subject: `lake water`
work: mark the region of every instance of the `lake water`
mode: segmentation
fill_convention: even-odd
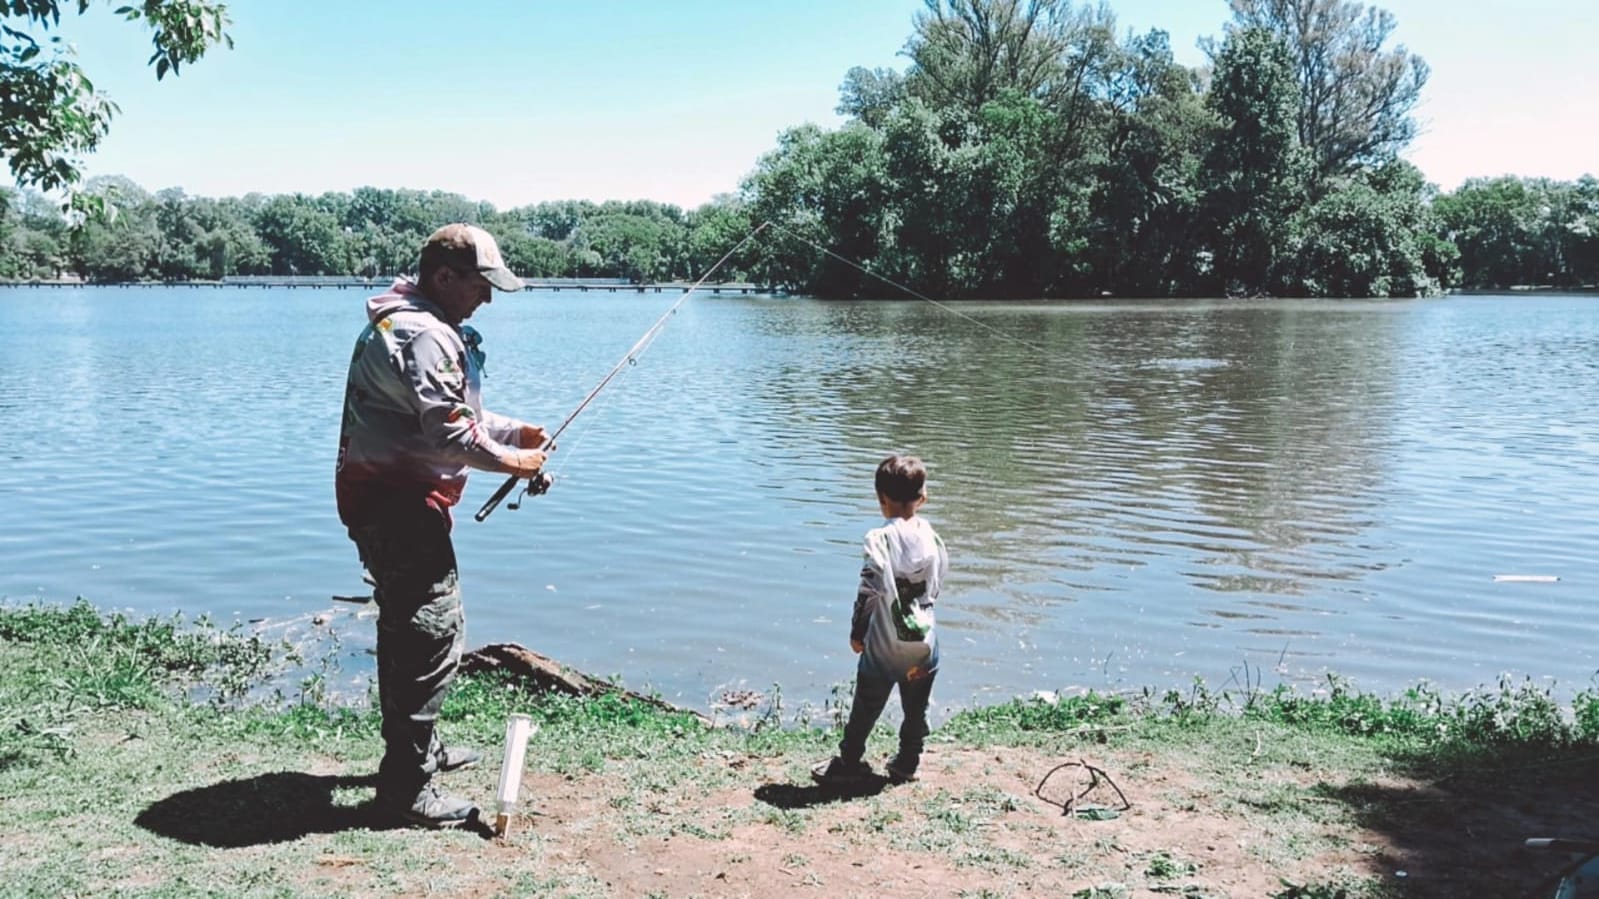
[[[574,666],[703,710],[727,690],[781,688],[786,705],[822,701],[854,672],[846,637],[863,531],[878,523],[871,474],[889,451],[918,452],[932,468],[928,515],[952,549],[953,575],[938,609],[945,661],[934,700],[948,709],[1039,690],[1186,687],[1197,675],[1214,687],[1315,681],[1333,670],[1369,690],[1393,692],[1425,679],[1462,691],[1512,671],[1568,691],[1589,685],[1599,664],[1595,563],[1599,547],[1599,297],[1530,296],[1367,302],[856,303],[696,294],[565,434],[550,466],[561,480],[550,494],[477,523],[470,517],[501,478],[478,473],[456,518],[470,645],[515,640]],[[359,678],[372,626],[331,596],[365,592],[355,554],[334,514],[331,475],[346,358],[363,321],[364,291],[131,288],[0,289],[0,594],[7,602],[88,600],[104,608],[297,622],[332,609]],[[567,292],[502,296],[472,320],[487,338],[487,406],[555,426],[676,298],[674,294]],[[1558,576],[1554,583],[1496,582],[1496,575]]]

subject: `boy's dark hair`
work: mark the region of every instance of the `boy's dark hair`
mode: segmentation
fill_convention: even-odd
[[[918,457],[895,454],[884,459],[877,468],[875,476],[875,487],[878,494],[896,502],[910,502],[923,497],[927,471],[923,463]]]

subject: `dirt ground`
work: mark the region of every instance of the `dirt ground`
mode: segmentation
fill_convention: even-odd
[[[1523,839],[1561,828],[1582,833],[1586,805],[1569,801],[1578,781],[1555,779],[1502,792],[1482,783],[1446,787],[1401,781],[1340,786],[1321,782],[1312,772],[1263,774],[1257,804],[1227,801],[1168,759],[1129,753],[1064,758],[1033,750],[938,750],[926,757],[921,781],[900,786],[877,781],[845,794],[796,778],[796,765],[737,757],[707,758],[705,765],[737,767],[749,787],[699,790],[691,783],[676,789],[642,791],[611,773],[578,776],[530,775],[524,781],[525,812],[504,839],[406,831],[402,837],[422,853],[447,852],[450,895],[770,896],[1032,896],[1334,899],[1343,896],[1494,897],[1549,896],[1550,877],[1565,860],[1521,849]],[[316,858],[310,879],[354,894],[380,891],[361,858],[330,853]],[[1082,765],[1056,771],[1040,789],[1041,778],[1064,761],[1083,761],[1106,774],[1066,815],[1062,805],[1094,782]],[[1272,796],[1310,796],[1309,813],[1284,813]]]

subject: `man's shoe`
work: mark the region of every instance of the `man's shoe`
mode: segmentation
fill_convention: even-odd
[[[479,816],[479,808],[470,801],[441,792],[433,783],[425,785],[408,803],[403,797],[379,796],[379,802],[407,823],[432,828],[450,828],[457,827]]]
[[[455,746],[446,748],[441,746],[435,754],[436,770],[441,773],[447,773],[476,766],[482,759],[481,753],[471,747]]]
[[[874,773],[870,765],[862,760],[858,760],[852,763],[836,756],[827,761],[818,763],[812,767],[811,774],[814,781],[824,785],[837,785],[856,784],[874,777]]]
[[[916,763],[903,762],[897,754],[885,763],[885,769],[890,780],[897,784],[912,782],[918,780]]]

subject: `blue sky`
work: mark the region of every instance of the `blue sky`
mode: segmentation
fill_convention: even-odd
[[[836,127],[837,87],[850,66],[905,68],[902,50],[921,0],[541,0],[232,0],[234,50],[221,50],[159,84],[146,66],[149,34],[114,17],[109,4],[63,18],[61,30],[93,80],[122,110],[98,153],[86,160],[89,174],[123,174],[149,189],[177,186],[197,195],[341,191],[364,185],[447,190],[506,208],[555,199],[652,199],[693,207],[735,187],[784,128],[806,122]],[[1450,190],[1467,176],[1514,174],[1570,179],[1599,171],[1599,78],[1590,57],[1599,47],[1599,3],[1594,0],[1389,0],[1377,4],[1398,17],[1395,39],[1426,59],[1434,71],[1417,114],[1424,131],[1406,155],[1433,181]],[[1198,64],[1197,39],[1220,33],[1229,16],[1226,0],[1110,0],[1123,30],[1167,29],[1179,62]]]

